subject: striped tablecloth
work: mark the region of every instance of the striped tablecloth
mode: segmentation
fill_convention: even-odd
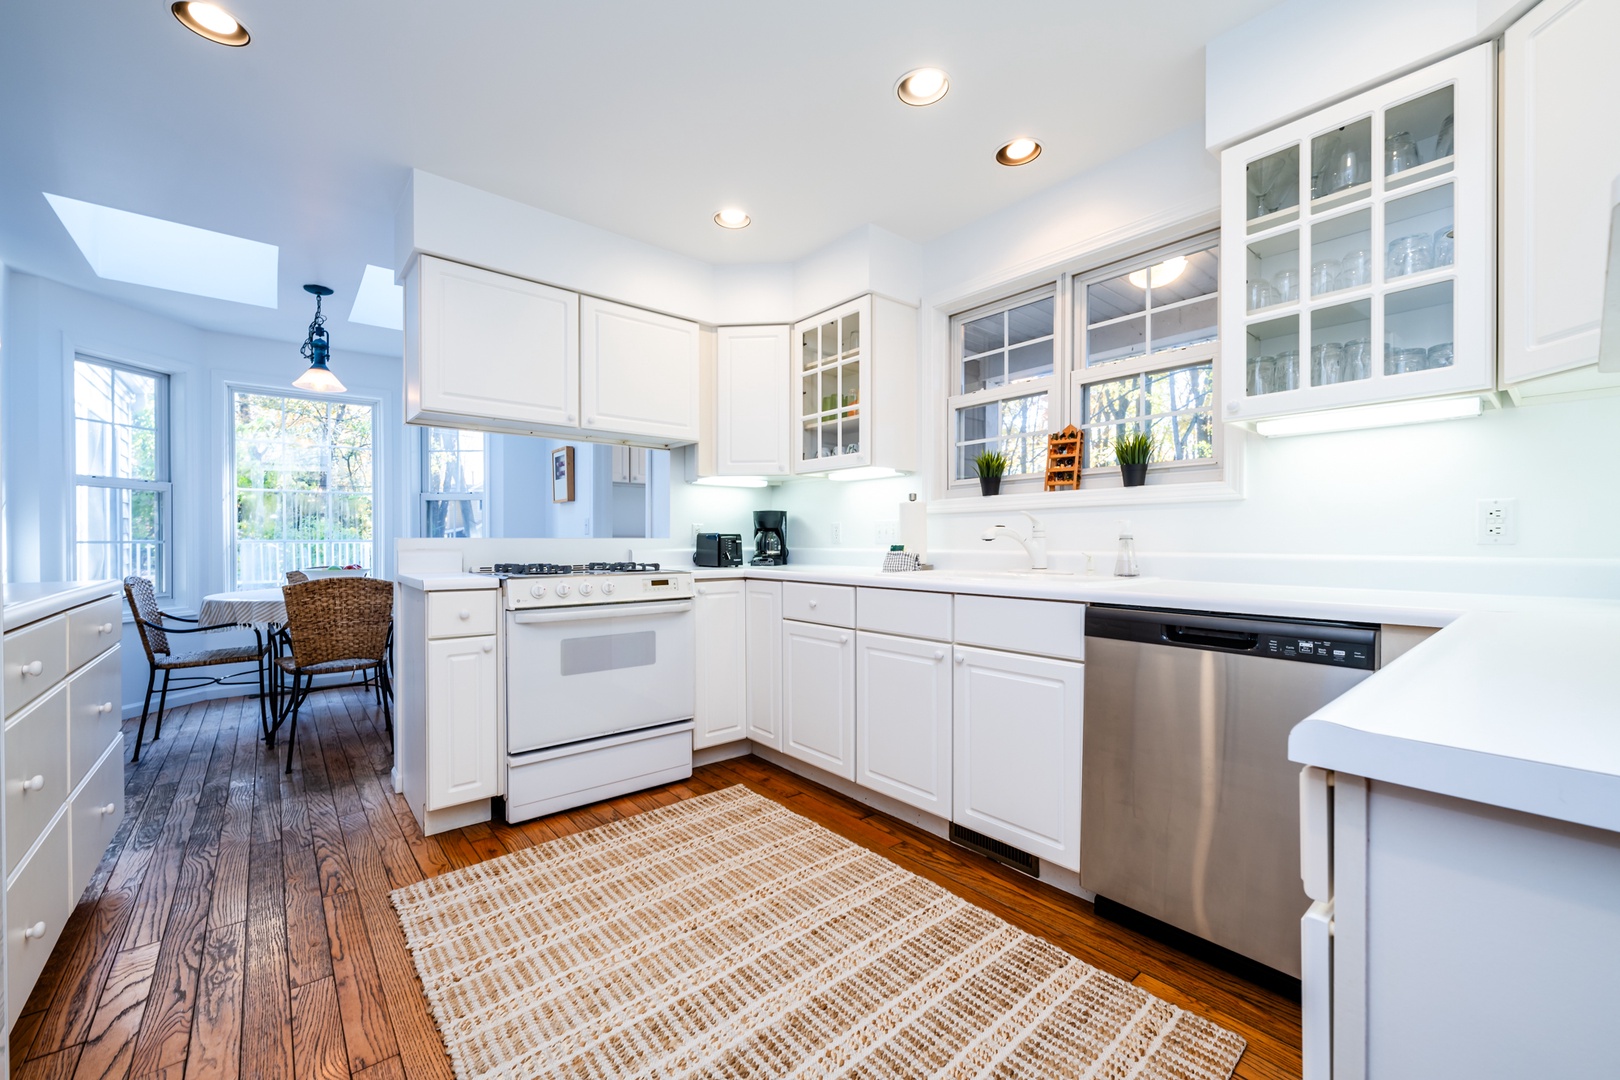
[[[286,612],[281,587],[209,594],[205,595],[199,613],[199,626],[215,626],[225,624],[244,626],[271,624],[278,626],[286,623]]]

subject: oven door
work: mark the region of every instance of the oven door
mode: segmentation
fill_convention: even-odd
[[[666,602],[507,612],[506,623],[508,754],[514,754],[693,718],[695,697],[695,654],[693,604],[689,601]]]

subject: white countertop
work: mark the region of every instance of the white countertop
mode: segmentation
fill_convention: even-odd
[[[1297,726],[1289,740],[1290,759],[1298,762],[1612,831],[1620,831],[1620,662],[1620,603],[1574,604],[1537,610],[1471,612]]]
[[[122,587],[120,581],[109,579],[96,581],[68,582],[6,583],[3,588],[3,627],[8,630],[36,622],[74,607],[108,596],[118,595]]]
[[[443,573],[397,574],[394,580],[405,587],[427,592],[436,591],[456,591],[500,588],[501,580],[491,575],[460,572],[445,572]]]

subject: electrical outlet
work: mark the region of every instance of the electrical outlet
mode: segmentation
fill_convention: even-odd
[[[830,531],[830,542],[832,546],[841,546],[843,542],[843,531],[842,524],[838,522],[834,522],[829,525]]]
[[[1482,499],[1477,502],[1476,525],[1477,543],[1484,545],[1517,544],[1517,499],[1502,499]]]
[[[693,522],[692,527],[692,537],[694,541],[701,534],[708,531],[705,525]]]
[[[877,547],[886,548],[898,542],[899,528],[898,521],[878,522],[874,528],[874,542]]]

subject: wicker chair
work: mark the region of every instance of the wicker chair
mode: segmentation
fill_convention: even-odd
[[[163,612],[159,609],[152,583],[144,577],[132,576],[124,578],[124,591],[149,663],[149,679],[131,762],[138,762],[142,742],[158,672],[163,674],[153,741],[159,738],[172,672],[229,664],[251,663],[256,664],[262,728],[268,733],[266,698],[269,674],[266,666],[267,648],[260,630],[253,628],[254,644],[176,654],[171,651],[170,635],[195,633],[236,628],[233,624],[183,627],[171,623],[198,623],[195,619]],[[230,676],[182,675],[183,689],[210,684],[226,684]]]
[[[283,587],[287,615],[286,646],[291,655],[276,659],[279,672],[292,678],[291,692],[271,732],[270,743],[282,723],[289,720],[286,773],[292,770],[297,723],[302,704],[314,688],[314,676],[357,671],[378,679],[385,721],[391,732],[391,685],[386,655],[391,634],[393,583],[367,578],[335,577]]]

